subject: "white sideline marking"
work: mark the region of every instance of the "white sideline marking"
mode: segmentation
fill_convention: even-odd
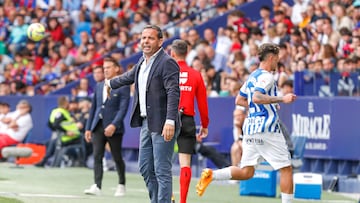
[[[10,196],[14,196],[31,197],[42,197],[59,198],[82,198],[84,197],[73,195],[65,195],[49,194],[41,194],[25,193],[18,193],[4,192],[0,192],[0,194]]]
[[[24,193],[20,193],[17,195],[24,197],[42,197],[57,198],[82,198],[84,197],[73,195],[64,195],[48,194],[34,194]]]

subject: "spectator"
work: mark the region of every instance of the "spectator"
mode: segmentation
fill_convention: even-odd
[[[283,64],[284,64],[285,67],[290,67],[291,61],[291,56],[288,50],[288,48],[286,44],[279,44],[279,49],[280,47],[279,54],[279,62]]]
[[[260,8],[260,15],[261,19],[256,22],[256,26],[257,26],[262,30],[264,31],[264,35],[268,28],[273,26],[274,24],[270,17],[271,15],[271,11],[270,7],[269,7],[265,5]]]
[[[7,64],[12,63],[13,63],[13,59],[4,53],[1,53],[0,56],[0,74],[1,76],[4,72],[7,65]]]
[[[216,39],[216,36],[214,32],[211,28],[206,28],[204,31],[203,36],[204,34],[204,38],[208,43],[215,51],[217,43]]]
[[[350,30],[348,28],[344,27],[342,28],[341,28],[339,32],[341,37],[338,44],[337,49],[337,56],[344,57],[348,57],[351,53],[354,50],[351,50],[351,46],[352,34]]]
[[[62,26],[59,22],[57,18],[53,17],[48,19],[48,30],[53,41],[54,40],[56,42],[63,42],[65,36],[64,35],[63,31]]]
[[[257,57],[258,51],[258,46],[255,44],[253,43],[249,45],[249,48],[250,50],[248,55],[246,55],[244,65],[245,63],[245,67],[251,72],[253,70],[250,70],[251,65],[255,64],[253,63],[258,63],[259,59],[258,61],[258,55]]]
[[[215,45],[213,45],[216,53],[220,54],[226,57],[229,55],[234,42],[232,41],[233,39],[233,34],[236,34],[232,28],[233,27],[226,27],[225,29],[221,27],[218,30],[217,35],[214,42],[211,43]]]
[[[279,44],[286,44],[284,43],[290,42],[290,36],[288,32],[287,34],[287,25],[285,23],[281,22],[276,24],[276,32],[279,37],[280,37],[280,41]]]
[[[0,102],[0,130],[3,127],[4,123],[2,121],[3,118],[7,118],[6,117],[10,111],[10,105],[8,103],[4,102]]]
[[[334,15],[333,17],[334,21],[333,26],[336,31],[338,31],[342,28],[346,28],[352,31],[354,23],[350,17],[346,15],[346,8],[341,4],[337,3],[332,6]]]
[[[93,90],[90,86],[89,84],[89,80],[86,78],[81,78],[79,84],[80,85],[76,88],[72,89],[72,96],[75,98],[84,98],[88,97],[93,94]]]
[[[74,58],[75,60],[78,55],[78,51],[75,44],[74,43],[73,39],[71,37],[67,36],[66,36],[64,40],[64,44],[67,48],[68,50],[68,54]],[[75,61],[76,63],[76,60]]]
[[[45,81],[49,82],[57,78],[58,76],[55,72],[54,67],[53,67],[49,64],[44,64],[41,70],[40,77],[41,81]]]
[[[160,21],[158,25],[169,34],[170,37],[178,35],[179,31],[178,27],[171,21],[169,15],[165,12],[160,12],[159,15],[159,19]]]
[[[132,35],[136,33],[141,33],[141,32],[143,29],[147,24],[147,23],[144,19],[143,14],[139,12],[136,12],[134,15],[133,23],[130,25],[131,29],[130,27],[130,32]]]
[[[44,167],[46,165],[49,158],[54,155],[57,145],[66,146],[76,144],[80,141],[80,132],[75,120],[71,115],[69,111],[69,99],[65,96],[60,96],[58,99],[58,107],[53,109],[49,117],[48,124],[49,128],[54,132],[50,140],[48,141],[46,151],[45,157],[38,163],[34,166],[40,167]]]
[[[81,78],[87,76],[85,75],[92,72],[91,66],[103,65],[103,59],[101,59],[101,56],[97,51],[94,43],[90,43],[86,45],[86,51],[81,54],[77,59],[78,59],[78,63],[81,63],[92,62],[92,63],[88,65],[85,69],[83,69],[80,75]]]
[[[287,33],[290,33],[290,31],[293,26],[293,24],[290,19],[288,19],[284,11],[282,10],[278,10],[274,12],[274,20],[273,18],[274,23],[284,23],[286,25],[287,29]]]
[[[4,82],[0,83],[0,96],[5,96],[10,95],[10,85],[8,83]]]
[[[8,41],[9,45],[9,50],[12,54],[13,55],[24,47],[26,39],[27,39],[27,31],[28,25],[24,23],[24,16],[22,15],[17,15],[16,19],[17,23],[18,24],[12,27]]]
[[[352,60],[350,59],[346,59],[343,66],[338,66],[338,70],[341,76],[339,80],[337,82],[337,87],[338,95],[341,96],[353,96],[355,92],[355,82],[351,77],[352,70],[351,66]]]
[[[287,12],[283,14],[286,14],[287,16],[291,16],[292,12],[292,8],[285,2],[282,0],[272,0],[273,6],[273,10],[274,12],[281,11],[285,11]]]
[[[64,11],[63,4],[63,0],[55,0],[55,5],[50,7],[49,16],[51,18],[56,18],[60,24],[64,25],[66,22],[66,24],[70,23],[70,17],[69,13],[65,10]]]
[[[314,39],[309,42],[310,46],[310,47],[309,53],[310,52],[309,62],[314,62],[318,60],[319,59],[321,59],[320,53],[321,49],[321,45],[320,42],[315,39]]]
[[[35,70],[35,64],[33,60],[31,59],[29,59],[27,64],[24,70],[23,71],[24,76],[23,77],[22,82],[28,86],[32,86],[36,84],[37,84],[40,79],[39,77],[39,73]]]
[[[93,77],[95,81],[96,82],[100,82],[104,80],[105,79],[104,76],[103,67],[101,66],[95,66],[93,70]]]
[[[306,13],[306,5],[307,7],[308,0],[295,0],[295,4],[292,7],[291,20],[294,25],[298,25],[300,23],[304,20],[303,17],[302,13]]]
[[[60,59],[60,63],[64,63],[66,66],[70,66],[75,64],[75,58],[70,54],[69,53],[68,47],[65,45],[63,44],[59,46],[59,53]]]
[[[103,15],[104,18],[110,17],[115,18],[117,18],[119,12],[121,12],[121,8],[120,10],[119,5],[115,0],[108,0],[107,3],[108,3],[107,8],[106,7]]]
[[[186,60],[187,64],[191,64],[193,59],[194,59],[197,54],[196,51],[196,47],[198,44],[200,40],[200,37],[197,31],[198,30],[192,29],[191,28],[188,32],[188,36],[187,40],[191,49],[186,57]]]
[[[124,50],[123,49],[124,55],[125,57],[129,57],[133,52],[132,48],[130,47],[132,46],[128,46],[130,42],[130,37],[128,33],[129,32],[124,31],[120,31],[119,33],[119,37],[116,45],[118,48],[123,48]]]
[[[211,63],[214,67],[216,72],[221,72],[223,71],[227,73],[231,73],[231,69],[226,65],[227,61],[226,57],[225,56],[215,52],[215,51],[212,46],[209,46],[209,45],[205,47],[205,51],[206,57]]]
[[[16,106],[16,110],[7,114],[1,119],[0,132],[0,150],[7,146],[13,145],[22,142],[31,129],[32,129],[33,125],[32,119],[30,114],[32,110],[31,104],[26,100],[20,100]]]

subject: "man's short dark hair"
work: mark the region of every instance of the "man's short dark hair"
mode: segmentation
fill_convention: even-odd
[[[265,60],[267,58],[268,54],[270,54],[277,55],[279,52],[279,46],[275,44],[271,43],[266,43],[262,44],[259,48],[259,50],[258,54],[260,62]]]
[[[292,88],[293,88],[293,80],[289,79],[289,80],[284,81],[281,86],[281,88],[286,87],[284,86],[288,86]]]
[[[178,39],[177,39],[175,40],[174,40],[171,46],[172,51],[173,51],[179,56],[184,56],[182,57],[186,56],[188,48],[188,45],[186,41]]]
[[[104,62],[112,62],[115,66],[120,67],[121,67],[118,61],[114,58],[109,56],[110,57],[105,57],[104,60]]]
[[[155,25],[146,25],[143,30],[148,29],[153,29],[157,31],[157,37],[160,39],[164,38],[163,37],[163,33],[160,27],[159,27]]]
[[[262,10],[266,10],[270,12],[271,12],[271,8],[269,7],[270,6],[264,5],[259,9]]]

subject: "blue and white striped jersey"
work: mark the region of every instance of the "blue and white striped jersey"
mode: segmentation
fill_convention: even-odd
[[[256,104],[252,101],[252,97],[255,91],[259,91],[264,94],[271,96],[277,96],[277,90],[276,83],[272,74],[269,72],[260,68],[252,72],[248,79],[245,83],[241,88],[239,94],[242,96],[247,98],[249,108],[248,115],[244,122],[243,127],[243,133],[249,135],[258,133],[273,132],[280,132],[278,121],[277,106],[278,104],[274,103],[270,104]]]

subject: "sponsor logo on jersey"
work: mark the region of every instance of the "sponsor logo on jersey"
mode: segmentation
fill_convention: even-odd
[[[181,86],[182,85],[186,83],[188,79],[188,72],[180,72],[179,82]]]
[[[189,86],[185,85],[188,80],[188,74],[190,73],[186,72],[180,72],[179,81],[180,87],[180,91],[187,91],[191,92],[192,90],[192,86]]]

